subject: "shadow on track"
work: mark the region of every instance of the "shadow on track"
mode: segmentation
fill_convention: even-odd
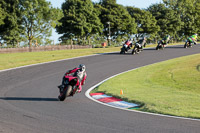
[[[104,55],[120,55],[120,53],[118,52],[114,52],[112,53],[97,53],[95,54]]]
[[[13,101],[58,101],[58,99],[56,98],[42,98],[28,97],[0,97],[0,99],[5,100],[6,100],[10,101],[8,100]]]
[[[170,48],[174,49],[185,49],[184,46],[185,45],[178,45],[176,46],[168,46],[164,48],[169,49],[167,48],[172,49]]]
[[[153,50],[154,51],[155,50],[156,52],[156,48],[149,48],[147,49],[143,49],[144,51],[148,51]]]

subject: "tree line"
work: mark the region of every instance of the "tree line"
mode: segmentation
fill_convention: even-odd
[[[191,35],[200,31],[200,22],[198,21],[200,18],[200,0],[164,0],[160,3],[152,4],[147,9],[142,9],[132,6],[124,6],[116,3],[116,0],[100,0],[99,2],[95,3],[90,0],[66,0],[62,5],[61,9],[52,7],[51,3],[44,0],[0,0],[0,39],[1,43],[5,43],[14,47],[15,47],[21,43],[28,44],[30,48],[33,43],[39,45],[51,43],[52,40],[48,39],[51,35],[52,28],[55,28],[57,33],[62,35],[59,40],[63,43],[71,43],[75,41],[79,44],[88,44],[100,42],[104,42],[106,40],[119,43],[129,38],[133,38],[136,40],[142,37],[146,37],[152,42],[164,37],[167,33],[172,36],[174,41],[182,41]]]

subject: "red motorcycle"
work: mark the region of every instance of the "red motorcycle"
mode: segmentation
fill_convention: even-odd
[[[62,91],[60,88],[60,96],[59,94],[58,98],[60,101],[64,101],[66,97],[73,96],[77,91],[79,86],[79,82],[78,78],[71,75],[68,75],[64,76],[63,82],[64,88]]]

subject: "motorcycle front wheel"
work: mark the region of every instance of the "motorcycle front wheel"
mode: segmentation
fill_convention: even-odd
[[[189,44],[187,41],[184,46],[184,48],[186,48],[190,45]]]
[[[120,54],[125,54],[125,49],[123,47],[120,52]]]
[[[156,48],[156,50],[159,50],[159,43]]]
[[[64,101],[66,97],[70,96],[72,92],[72,86],[71,85],[67,85],[65,90],[63,91],[62,95],[59,95],[58,98],[60,101]]]
[[[133,56],[135,53],[135,47],[132,51]]]

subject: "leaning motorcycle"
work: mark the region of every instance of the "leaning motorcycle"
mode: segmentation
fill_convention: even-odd
[[[192,47],[192,44],[191,44],[189,39],[187,39],[185,43],[184,48]],[[196,42],[192,42],[195,44],[196,46]]]
[[[141,49],[142,46],[138,43],[136,43],[132,51],[132,54],[139,54],[137,53],[141,52],[142,48]]]
[[[126,44],[125,43],[121,49],[120,54],[125,54],[129,49],[128,45]]]
[[[60,101],[64,101],[66,97],[72,96],[76,93],[79,86],[79,82],[78,78],[71,75],[68,75],[64,76],[63,82],[64,88],[63,90],[60,90],[60,96],[59,94],[58,98]]]
[[[164,47],[164,44],[161,39],[159,42],[158,40],[158,46],[157,44],[156,50],[162,49],[163,51]]]

